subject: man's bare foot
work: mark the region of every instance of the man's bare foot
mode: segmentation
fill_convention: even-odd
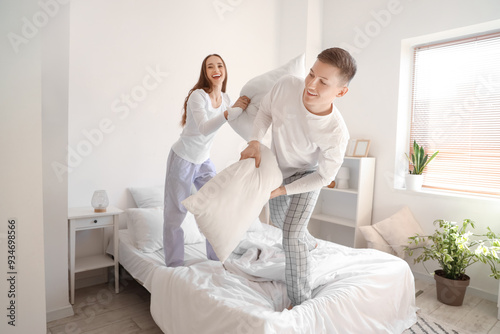
[[[309,249],[310,252],[316,249],[317,249],[317,248],[319,244],[317,241],[314,247]]]

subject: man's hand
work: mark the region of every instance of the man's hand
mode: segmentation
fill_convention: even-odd
[[[247,159],[250,158],[254,158],[255,160],[255,165],[257,169],[260,165],[261,160],[260,149],[260,143],[257,141],[251,141],[248,146],[245,150],[241,152],[240,159],[241,160]]]
[[[276,189],[271,192],[270,199],[272,199],[279,196],[287,194],[286,189],[284,186],[280,186],[280,187]]]

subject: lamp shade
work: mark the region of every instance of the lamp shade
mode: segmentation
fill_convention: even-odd
[[[350,179],[350,169],[347,167],[340,167],[339,171],[338,171],[336,179]]]
[[[348,167],[341,167],[338,172],[336,178],[337,184],[337,188],[340,189],[348,189],[349,187],[350,171]]]
[[[91,202],[92,206],[93,207],[95,212],[106,212],[106,209],[109,204],[109,202],[106,191],[104,190],[96,190],[93,195],[92,198]]]

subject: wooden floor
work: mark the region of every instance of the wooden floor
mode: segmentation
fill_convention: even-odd
[[[150,296],[148,291],[130,278],[121,279],[120,293],[115,295],[113,282],[76,290],[75,295],[74,316],[47,323],[47,333],[52,334],[74,333],[85,334],[161,334],[162,332],[155,324],[149,312]],[[436,300],[435,284],[416,280],[416,291],[423,290],[416,299],[417,306],[421,309],[420,312],[472,333],[483,334],[500,334],[500,323],[497,319],[497,308],[496,303],[473,296],[467,295],[462,306],[458,307],[447,306]]]
[[[436,297],[436,289],[434,283],[425,282],[420,280],[416,280],[415,288],[417,292],[420,290],[424,291],[416,298],[416,304],[420,309],[421,313],[442,321],[460,329],[463,329],[470,333],[481,334],[500,334],[500,322],[497,318],[498,309],[496,304],[497,303],[467,294],[466,294],[463,305],[459,307],[445,305],[438,301]]]
[[[50,322],[47,325],[47,334],[54,334],[131,334],[162,334],[162,332],[157,326],[152,318],[149,310],[150,306],[150,293],[143,287],[134,280],[121,274],[120,281],[120,293],[115,295],[114,288],[114,281],[108,283],[75,290],[75,302],[73,306],[75,315],[70,317]]]

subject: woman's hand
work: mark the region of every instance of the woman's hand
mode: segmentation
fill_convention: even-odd
[[[234,107],[227,108],[227,109],[224,113],[224,117],[229,121],[235,120],[237,118],[242,114],[243,110],[242,108],[232,106]]]
[[[277,188],[271,192],[270,199],[272,199],[279,196],[287,194],[286,189],[284,186],[279,186],[281,187]]]
[[[240,159],[241,160],[242,160],[250,158],[254,158],[255,160],[255,165],[257,169],[260,165],[261,158],[260,151],[260,143],[257,141],[251,141],[248,146],[245,150],[241,152]]]
[[[225,112],[224,110],[224,115],[225,119],[230,121],[235,119],[239,117],[243,110],[245,110],[250,102],[249,98],[245,96],[241,96],[233,105],[230,109],[229,107]]]
[[[243,109],[244,110],[248,107],[248,103],[249,104],[251,100],[246,96],[240,96],[237,101],[234,103],[233,107],[239,107]]]

